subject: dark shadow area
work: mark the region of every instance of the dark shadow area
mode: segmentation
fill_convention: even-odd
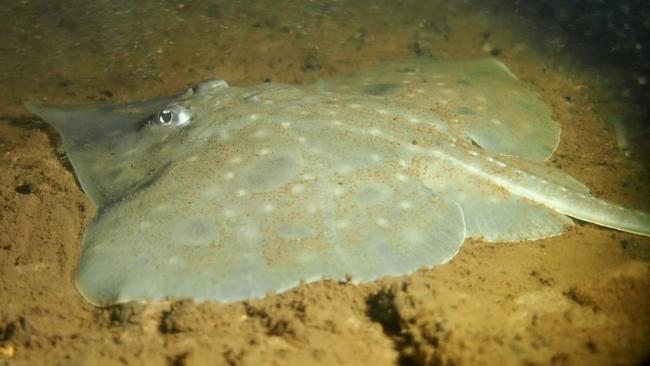
[[[412,340],[409,334],[402,328],[402,321],[395,303],[395,296],[390,289],[383,288],[378,292],[370,296],[366,300],[367,307],[366,314],[371,320],[377,322],[381,325],[384,332],[393,342],[399,354],[398,363],[401,366],[410,366],[422,364],[418,360],[412,344]]]

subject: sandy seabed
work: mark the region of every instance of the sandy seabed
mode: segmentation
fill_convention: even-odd
[[[73,281],[83,230],[96,210],[79,188],[56,133],[21,106],[25,99],[81,103],[131,100],[174,93],[202,79],[220,77],[235,85],[256,84],[267,80],[298,83],[364,69],[383,61],[422,57],[465,59],[493,54],[505,63],[550,105],[563,130],[561,143],[551,163],[585,182],[596,195],[632,207],[650,210],[649,172],[646,162],[617,149],[615,130],[607,121],[633,107],[622,91],[626,73],[577,56],[557,37],[505,8],[480,2],[351,1],[206,2],[147,1],[130,10],[122,4],[79,1],[20,3],[0,9],[0,38],[0,181],[0,365],[79,364],[261,365],[349,364],[354,365],[477,365],[481,364],[630,365],[650,361],[650,239],[580,223],[561,236],[532,242],[491,244],[470,239],[450,263],[406,277],[388,278],[362,285],[324,281],[260,300],[227,304],[181,301],[147,304],[127,304],[104,309],[92,307],[77,294]]]

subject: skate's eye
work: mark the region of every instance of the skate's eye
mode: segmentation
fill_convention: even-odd
[[[192,115],[188,108],[178,105],[171,105],[163,109],[158,112],[155,117],[155,122],[161,125],[166,126],[175,127],[179,127],[183,126],[187,124],[191,121]]]

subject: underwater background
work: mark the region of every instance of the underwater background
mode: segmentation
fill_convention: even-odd
[[[261,300],[228,304],[179,301],[151,304],[129,304],[100,309],[83,302],[72,283],[83,231],[95,209],[79,188],[56,132],[24,109],[25,100],[53,103],[86,103],[140,99],[175,93],[207,78],[223,78],[233,85],[250,85],[271,81],[297,83],[363,70],[383,62],[417,57],[451,60],[493,56],[505,63],[524,83],[541,95],[562,127],[562,141],[550,163],[585,182],[596,196],[648,211],[650,207],[649,89],[650,5],[643,1],[352,1],[21,1],[9,0],[0,7],[0,189],[0,364],[327,364],[425,365],[436,364],[641,364],[650,362],[650,239],[581,224],[563,236],[532,242],[491,244],[471,240],[450,263],[406,277],[388,278],[364,286],[324,281]]]

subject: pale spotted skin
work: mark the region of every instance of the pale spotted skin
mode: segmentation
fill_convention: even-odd
[[[256,298],[323,278],[369,281],[386,275],[401,275],[450,261],[468,236],[493,241],[531,240],[560,234],[573,222],[567,216],[642,235],[650,234],[650,218],[643,212],[626,209],[592,197],[582,184],[540,162],[554,151],[560,131],[543,104],[521,87],[503,65],[489,61],[469,74],[453,64],[395,65],[409,71],[393,75],[383,69],[358,76],[303,86],[270,84],[254,87],[230,87],[222,81],[209,81],[183,96],[137,105],[59,111],[31,106],[59,130],[85,191],[100,205],[100,212],[87,229],[76,284],[90,302],[101,305],[137,299],[187,298],[226,301]],[[483,82],[523,100],[510,114],[499,98],[492,98],[466,78],[475,74]],[[73,126],[70,117],[99,115],[131,115],[122,122],[102,123],[101,134],[85,125]],[[451,97],[435,109],[426,97]],[[452,76],[462,81],[456,89],[448,84]],[[517,124],[522,115],[539,120]],[[508,141],[515,136],[530,139],[525,143]],[[430,66],[448,79],[431,76]],[[516,151],[520,158],[499,154]],[[485,69],[496,75],[486,80]],[[461,92],[466,99],[452,99]],[[142,116],[153,115],[146,123]]]

